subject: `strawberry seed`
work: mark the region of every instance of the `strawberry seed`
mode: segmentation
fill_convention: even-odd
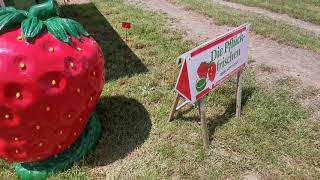
[[[21,98],[21,93],[19,92],[16,93],[16,98],[19,99]]]
[[[20,64],[20,68],[21,70],[25,70],[26,68],[26,67],[25,63],[21,62]]]
[[[50,106],[47,106],[46,109],[47,113],[48,112],[51,110]]]
[[[52,80],[51,82],[52,86],[55,86],[56,84],[56,80]]]
[[[23,37],[21,35],[17,37],[17,40],[22,41],[23,39]]]
[[[55,51],[53,47],[49,47],[48,51],[49,49],[49,52],[53,53]]]

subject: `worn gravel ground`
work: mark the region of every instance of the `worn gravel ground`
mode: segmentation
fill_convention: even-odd
[[[315,109],[315,118],[320,118],[320,91],[320,54],[310,50],[297,48],[282,44],[255,34],[251,32],[249,48],[249,54],[253,62],[251,65],[257,70],[256,78],[259,82],[267,87],[271,87],[280,81],[286,80],[290,82],[293,87],[292,91],[302,97],[300,100],[304,104]],[[165,15],[172,19],[168,23],[169,27],[184,34],[186,39],[190,40],[199,44],[218,36],[232,29],[234,27],[224,26],[219,26],[214,24],[214,19],[211,19],[201,14],[186,10],[183,8],[164,0],[127,0],[127,2],[145,10],[154,11]]]

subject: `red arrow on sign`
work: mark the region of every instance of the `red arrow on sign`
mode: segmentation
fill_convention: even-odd
[[[186,61],[184,61],[182,67],[181,72],[180,70],[180,75],[176,86],[176,90],[180,92],[180,94],[184,96],[186,98],[191,101],[191,96],[190,87],[188,71],[187,65]]]

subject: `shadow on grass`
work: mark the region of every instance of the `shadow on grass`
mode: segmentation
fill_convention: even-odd
[[[29,9],[32,5],[36,4],[36,1],[34,0],[4,0],[5,5],[8,6],[13,6],[17,8],[18,9],[20,9],[29,10]]]
[[[103,121],[103,125],[105,129],[101,140],[96,150],[93,155],[88,157],[86,161],[89,166],[103,166],[111,163],[119,159],[123,158],[129,153],[144,143],[149,136],[150,131],[152,126],[148,111],[144,107],[141,103],[134,99],[128,98],[121,96],[113,96],[111,97],[105,97],[101,98],[97,106],[97,112]]]
[[[16,3],[12,0],[4,0],[5,5],[8,6],[13,6],[18,7],[14,4]]]
[[[143,73],[148,71],[144,64],[141,61],[135,54],[127,45],[120,36],[115,30],[104,16],[103,16],[93,3],[86,4],[72,5],[61,6],[61,14],[66,17],[74,19],[81,23],[91,35],[100,45],[103,50],[105,56],[106,62],[106,81],[115,80],[126,76],[130,77],[136,74]],[[122,22],[118,22],[119,24]]]
[[[235,117],[236,109],[236,102],[235,100],[230,103],[223,114],[218,116],[213,119],[209,119],[208,127],[210,140],[213,140],[211,139],[213,135],[218,128],[226,123],[233,117]],[[242,108],[246,105],[248,100],[252,95],[254,93],[255,89],[254,87],[250,87],[248,88],[244,88],[242,91],[242,100],[241,104]]]
[[[235,117],[236,105],[235,99],[232,100],[232,101],[227,107],[225,111],[222,115],[217,116],[213,118],[209,117],[207,117],[209,136],[210,138],[214,135],[215,131],[221,126],[228,122],[231,118]],[[190,106],[179,112],[178,113],[176,118],[185,121],[196,121],[200,123],[200,116],[184,117],[183,116],[184,114],[189,112],[192,110],[197,110],[198,112],[198,107],[194,108],[193,106]],[[244,88],[242,91],[242,106],[243,108],[246,104],[248,100],[252,95],[254,93],[255,89],[254,87],[247,87],[249,88]]]

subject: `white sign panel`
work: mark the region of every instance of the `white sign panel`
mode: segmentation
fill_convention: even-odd
[[[183,60],[181,69],[176,86],[177,92],[192,103],[197,102],[200,98],[209,93],[226,80],[244,68],[248,62],[249,26],[249,24],[245,24],[227,33],[196,48],[180,56],[178,59]]]

